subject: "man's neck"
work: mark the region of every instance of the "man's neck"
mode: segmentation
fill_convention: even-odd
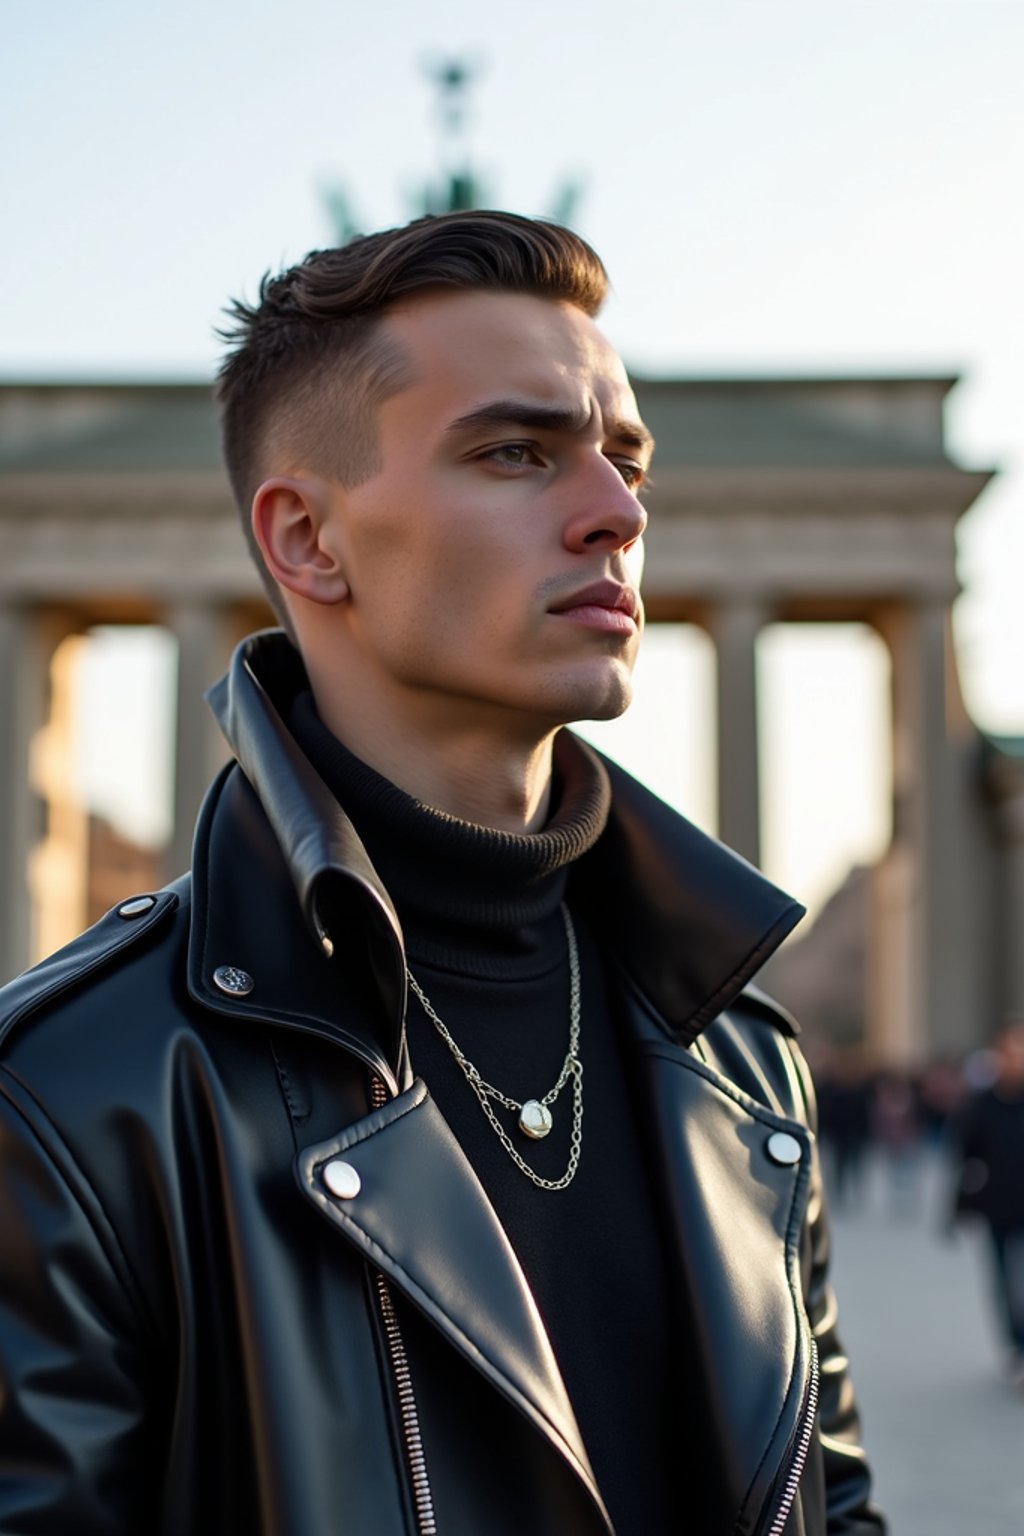
[[[520,740],[508,730],[508,719],[468,720],[456,706],[439,718],[438,710],[394,711],[364,698],[355,709],[310,668],[311,685],[318,712],[325,725],[356,756],[415,799],[462,820],[501,831],[520,834],[538,831],[548,820],[554,728],[537,737],[525,733]]]

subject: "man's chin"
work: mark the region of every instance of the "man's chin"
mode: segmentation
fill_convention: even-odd
[[[621,699],[616,704],[609,704],[601,708],[596,708],[586,713],[581,713],[574,715],[572,721],[566,723],[576,723],[610,721],[619,718],[628,709],[632,696]]]
[[[571,716],[567,717],[566,723],[608,721],[618,718],[628,709],[633,697],[633,679],[627,674],[610,679],[604,688],[580,691],[579,697],[575,700]]]

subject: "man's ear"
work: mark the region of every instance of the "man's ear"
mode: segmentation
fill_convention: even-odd
[[[332,487],[319,477],[275,476],[263,482],[254,494],[251,513],[253,533],[271,577],[283,588],[313,602],[328,605],[344,601],[350,595],[336,529],[330,517]]]

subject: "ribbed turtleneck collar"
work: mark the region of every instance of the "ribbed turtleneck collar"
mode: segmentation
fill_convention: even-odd
[[[545,968],[565,951],[561,922],[551,922],[563,898],[571,865],[595,844],[607,822],[611,787],[601,762],[579,739],[563,731],[555,741],[551,814],[543,830],[533,834],[513,834],[466,822],[412,798],[349,751],[322,723],[309,688],[295,696],[287,721],[299,745],[353,822],[399,913],[410,957],[433,966],[507,977]]]

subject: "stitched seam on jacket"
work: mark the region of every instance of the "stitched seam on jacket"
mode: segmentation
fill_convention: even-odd
[[[408,1090],[410,1096],[409,1101],[397,1109],[393,1107],[400,1101],[392,1100],[390,1104],[381,1107],[370,1120],[377,1123],[370,1123],[351,1139],[347,1139],[347,1134],[335,1144],[339,1150],[349,1150],[392,1125],[396,1124],[406,1115],[422,1105],[426,1098],[426,1084],[420,1083],[418,1087]]]
[[[92,1181],[86,1176],[52,1120],[29,1086],[0,1063],[0,1075],[17,1085],[32,1101],[55,1145],[102,1215],[104,1227],[99,1226],[76,1192],[73,1183],[54,1155],[49,1144],[19,1102],[19,1095],[0,1089],[11,1110],[26,1127],[45,1158],[46,1162],[93,1233],[110,1266],[110,1272],[126,1303],[163,1350],[168,1347],[144,1299],[144,1292],[112,1220]],[[111,1245],[131,1282],[130,1288],[110,1260]]]
[[[285,1100],[289,1115],[289,1122],[294,1150],[298,1152],[298,1140],[296,1126],[296,1121],[298,1117],[295,1104],[293,1099],[290,1079],[286,1069],[282,1063],[275,1045],[268,1031],[267,1036],[267,1041],[273,1060],[281,1091]]]

